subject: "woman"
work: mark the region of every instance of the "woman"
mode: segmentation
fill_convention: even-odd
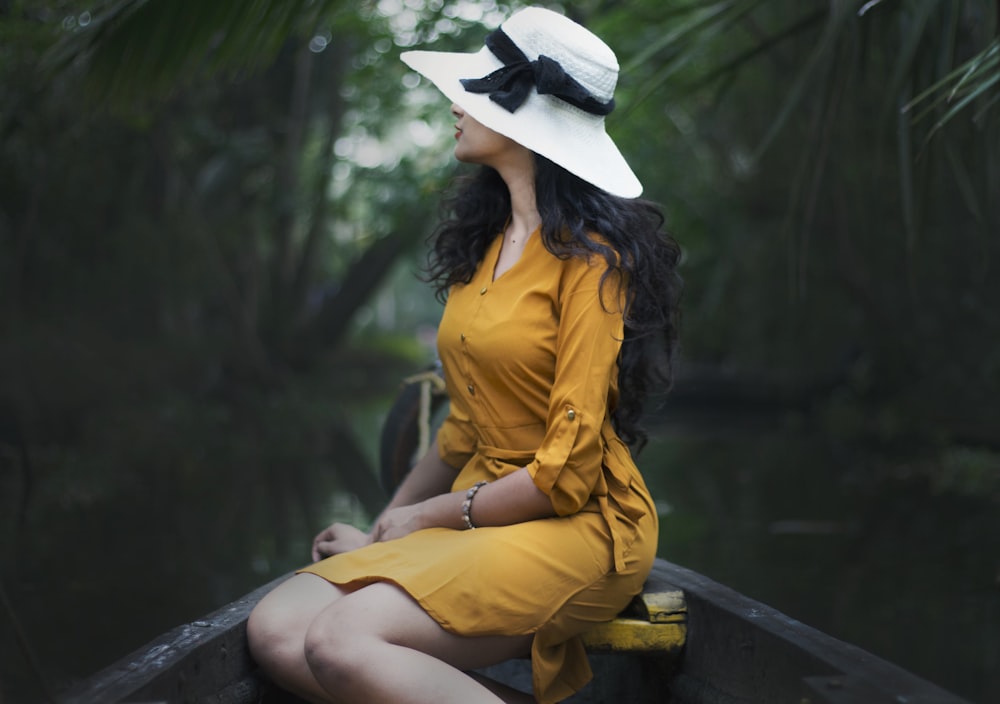
[[[531,655],[536,701],[557,702],[582,687],[592,676],[579,637],[591,624],[612,619],[641,589],[656,553],[658,517],[625,442],[643,441],[636,423],[649,386],[669,384],[679,293],[677,245],[660,231],[664,219],[653,205],[637,199],[641,185],[603,129],[619,70],[613,52],[589,31],[555,12],[531,7],[511,16],[478,53],[406,52],[401,58],[453,100],[457,159],[482,166],[448,200],[450,214],[437,231],[429,274],[447,301],[439,331],[439,349],[451,402],[450,412],[428,454],[419,461],[368,533],[336,523],[315,537],[312,565],[275,589],[253,611],[247,628],[253,657],[278,684],[313,702],[470,702],[535,701],[466,672],[514,657]]]

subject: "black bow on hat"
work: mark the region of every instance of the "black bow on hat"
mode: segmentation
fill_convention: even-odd
[[[614,99],[604,103],[595,98],[563,69],[559,62],[541,54],[536,61],[528,61],[527,57],[502,30],[497,29],[486,37],[485,44],[505,65],[484,77],[476,79],[459,79],[466,91],[477,93],[489,93],[489,98],[511,113],[515,112],[526,100],[533,85],[539,94],[553,95],[589,113],[602,116],[610,113],[614,108]]]

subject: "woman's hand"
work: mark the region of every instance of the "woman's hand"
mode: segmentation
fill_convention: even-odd
[[[373,527],[371,533],[372,542],[383,542],[403,537],[422,528],[428,527],[424,522],[425,515],[420,503],[408,506],[402,506],[390,509],[381,515]]]
[[[314,539],[312,546],[312,558],[315,562],[330,556],[348,552],[372,543],[372,536],[350,525],[339,523],[334,523],[319,533]]]

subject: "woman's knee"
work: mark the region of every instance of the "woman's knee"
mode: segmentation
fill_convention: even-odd
[[[340,608],[340,604],[335,604],[327,609],[310,624],[303,637],[303,650],[306,663],[315,676],[321,680],[332,677],[345,684],[349,679],[358,675],[364,668],[365,662],[371,657],[367,654],[374,634],[358,628],[352,621],[349,610]]]
[[[344,597],[329,606],[313,620],[306,633],[304,646],[306,662],[317,678],[326,673],[338,673],[342,679],[361,677],[380,661],[378,654],[385,646],[396,646],[418,651],[463,670],[473,669],[530,653],[532,635],[464,637],[446,631],[409,595],[398,586],[385,582],[376,582]]]
[[[302,661],[305,635],[314,617],[341,596],[339,590],[327,583],[316,584],[314,577],[303,581],[299,575],[290,579],[262,598],[249,615],[247,626],[248,645],[252,656],[261,666],[280,665],[290,659]]]
[[[363,678],[371,666],[377,664],[379,649],[389,643],[403,644],[420,649],[416,644],[403,642],[399,632],[410,630],[408,608],[420,608],[394,584],[376,582],[331,603],[313,619],[305,633],[304,642],[305,660],[314,675],[322,681],[325,677],[336,676],[339,682],[346,684],[358,678]]]
[[[296,634],[288,622],[281,618],[282,609],[276,608],[274,604],[262,600],[250,613],[247,623],[247,639],[251,655],[256,662],[266,668],[271,665],[278,664],[297,649],[301,654],[303,633]]]

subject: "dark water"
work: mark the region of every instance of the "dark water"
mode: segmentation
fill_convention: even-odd
[[[662,508],[660,556],[696,570],[840,638],[852,642],[978,703],[1000,702],[1000,502],[976,472],[990,457],[955,457],[953,475],[931,481],[920,469],[831,446],[826,440],[780,430],[705,434],[703,430],[673,428],[658,433],[639,461]],[[43,482],[22,525],[7,508],[18,484],[8,475],[0,475],[4,504],[3,584],[38,668],[26,661],[7,612],[0,612],[3,703],[43,701],[41,681],[52,691],[103,667],[175,625],[188,621],[299,565],[315,527],[333,516],[364,522],[364,512],[326,461],[297,470],[277,456],[269,462],[247,461],[206,472],[207,463],[175,461],[170,472],[99,483],[74,456],[40,458]],[[355,428],[375,427],[379,419],[357,416]]]
[[[832,635],[855,644],[972,700],[983,704],[1000,701],[1000,502],[996,493],[984,496],[978,469],[990,456],[957,458],[958,476],[929,478],[916,468],[830,447],[821,437],[798,437],[792,432],[747,433],[724,437],[677,433],[654,444],[641,458],[656,496],[669,503],[661,520],[660,556],[691,568]]]

